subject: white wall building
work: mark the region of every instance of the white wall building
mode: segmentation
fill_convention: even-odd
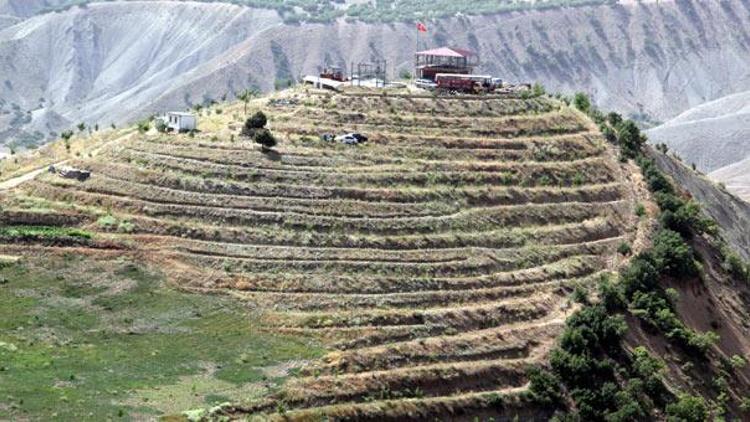
[[[168,112],[165,117],[165,122],[168,128],[169,128],[176,132],[184,132],[194,130],[197,128],[197,119],[195,115],[191,113],[181,112]]]

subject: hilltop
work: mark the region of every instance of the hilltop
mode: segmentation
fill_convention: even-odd
[[[105,265],[117,256],[159,269],[168,284],[183,291],[232,297],[254,312],[249,318],[255,329],[299,339],[315,338],[328,352],[322,359],[306,365],[293,382],[284,384],[284,406],[303,412],[318,408],[334,416],[342,412],[371,412],[372,400],[410,399],[389,410],[390,417],[405,416],[415,404],[437,416],[444,415],[443,406],[461,406],[482,414],[490,396],[517,403],[508,412],[537,412],[522,394],[526,387],[525,366],[545,360],[566,319],[577,307],[567,296],[576,286],[589,287],[625,261],[617,249],[624,243],[643,248],[650,231],[648,220],[635,215],[636,205],[650,201],[631,165],[623,164],[587,117],[556,98],[463,97],[357,92],[334,94],[298,89],[250,103],[249,111],[263,110],[280,145],[268,154],[237,134],[244,118],[243,104],[217,105],[202,113],[199,133],[192,136],[122,130],[75,136],[67,150],[57,143],[3,168],[3,178],[15,180],[30,169],[67,158],[69,165],[92,170],[91,179],[79,183],[44,172],[4,193],[2,254],[19,257],[29,271],[39,264],[31,256],[82,256],[68,272],[92,262]],[[351,147],[319,140],[320,133],[352,130],[368,134],[368,143]],[[131,392],[118,401],[126,408],[138,396]],[[19,334],[1,333],[1,340],[17,344]],[[228,379],[243,390],[246,381],[240,376]],[[88,289],[99,289],[101,283],[93,279]],[[305,355],[291,359],[301,365]]]
[[[596,112],[585,101],[532,95],[438,96],[418,92],[348,88],[341,94],[298,87],[247,103],[221,103],[202,109],[197,133],[164,134],[145,121],[134,127],[84,132],[3,163],[0,169],[0,292],[12,306],[0,319],[0,360],[11,384],[0,384],[0,395],[12,398],[0,417],[96,419],[119,416],[144,419],[200,407],[236,419],[247,417],[307,420],[324,416],[362,420],[513,418],[547,418],[564,410],[597,420],[606,414],[659,419],[687,410],[713,415],[746,416],[748,392],[747,341],[748,269],[732,250],[747,239],[721,232],[677,186],[716,189],[674,169],[674,180],[655,170],[672,162],[652,161],[627,139],[641,139],[634,124]],[[247,116],[262,110],[279,145],[266,151],[240,133]],[[45,172],[46,166],[63,164],[92,171],[90,180],[78,181]],[[324,140],[321,134],[364,133],[369,141],[355,146]],[[707,210],[727,231],[740,221],[716,204]]]
[[[388,59],[391,78],[411,69],[417,34],[412,21],[429,15],[410,15],[404,20],[383,16],[384,24],[341,17],[326,23],[293,24],[279,8],[254,9],[222,2],[120,1],[94,2],[54,12],[34,14],[43,8],[71,2],[4,0],[0,9],[18,15],[0,18],[0,89],[0,142],[20,147],[42,143],[81,122],[102,127],[127,124],[165,109],[181,109],[233,97],[234,93],[249,87],[266,92],[287,86],[290,81],[318,71],[325,64],[349,66],[351,62]],[[420,46],[453,45],[476,50],[482,59],[481,72],[491,73],[511,82],[539,81],[554,92],[588,91],[601,108],[615,110],[650,124],[666,121],[693,106],[750,88],[747,70],[748,9],[745,1],[706,2],[689,0],[652,2],[565,2],[585,5],[574,7],[537,8],[519,11],[484,10],[473,2],[445,2],[457,7],[487,14],[476,16],[460,14],[427,19],[429,32],[421,37]],[[451,13],[457,10],[447,7],[422,9]],[[489,5],[512,4],[492,1]],[[534,1],[533,7],[548,3]]]

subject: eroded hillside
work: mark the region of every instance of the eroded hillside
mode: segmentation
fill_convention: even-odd
[[[378,420],[412,417],[537,416],[547,411],[529,401],[526,366],[544,362],[567,318],[578,306],[567,297],[577,287],[586,289],[624,263],[623,243],[639,250],[647,245],[652,222],[636,214],[637,205],[651,204],[636,167],[618,161],[616,152],[585,115],[553,98],[473,97],[442,97],[354,92],[334,94],[299,90],[251,102],[250,111],[263,110],[280,145],[268,153],[238,135],[244,117],[243,104],[215,106],[204,112],[196,136],[121,131],[95,141],[71,143],[68,164],[92,170],[92,178],[82,183],[43,173],[3,194],[3,254],[22,257],[37,253],[122,254],[161,267],[173,286],[200,294],[219,293],[236,297],[258,316],[261,329],[285,335],[318,338],[327,348],[326,356],[309,364],[269,398],[237,409],[250,413],[286,411],[287,416],[305,417],[322,414]],[[370,137],[366,144],[350,146],[319,140],[320,134],[358,131]],[[51,161],[40,153],[37,164]]]

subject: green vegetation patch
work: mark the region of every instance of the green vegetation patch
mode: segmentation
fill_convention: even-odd
[[[0,229],[0,238],[7,238],[23,240],[50,240],[70,238],[79,239],[90,239],[93,237],[91,233],[80,229],[65,227],[39,226],[2,226]]]
[[[46,259],[42,262],[27,261],[6,263],[0,271],[0,304],[0,419],[65,420],[134,420],[178,412],[190,408],[210,407],[220,401],[246,402],[265,394],[281,382],[288,373],[275,368],[293,368],[295,363],[320,356],[323,351],[316,341],[308,338],[282,336],[259,331],[257,318],[236,301],[227,297],[180,292],[165,286],[161,276],[127,260],[96,261],[74,257]]]

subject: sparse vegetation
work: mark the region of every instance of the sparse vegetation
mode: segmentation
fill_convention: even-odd
[[[254,383],[279,384],[285,373],[264,377],[264,369],[292,360],[318,356],[321,350],[315,341],[299,337],[294,338],[255,330],[252,318],[237,301],[225,297],[209,296],[199,298],[166,287],[162,276],[126,259],[98,259],[69,256],[29,258],[0,269],[0,276],[10,281],[0,288],[0,391],[5,406],[0,407],[0,419],[75,420],[104,420],[141,414],[148,419],[197,407],[211,407],[210,394],[221,390],[225,398],[240,403],[268,391]]]
[[[266,398],[255,397],[240,412],[331,419],[367,415],[406,419],[417,405],[425,418],[445,418],[449,408],[510,415],[537,400],[549,415],[573,401],[580,420],[643,420],[674,401],[659,382],[665,364],[641,347],[627,354],[621,346],[629,321],[636,320],[692,356],[707,356],[717,339],[713,332],[697,333],[680,321],[672,295],[661,284],[672,277],[676,286],[701,272],[690,244],[704,220],[647,161],[634,151],[662,212],[651,250],[642,250],[656,211],[647,194],[625,177],[626,165],[611,161],[612,149],[577,111],[546,95],[482,100],[359,93],[309,93],[298,88],[260,106],[239,102],[201,119],[202,131],[191,135],[143,134],[102,152],[106,160],[83,158],[75,162],[92,170],[94,176],[84,184],[43,176],[23,186],[23,194],[44,205],[42,215],[63,227],[90,232],[86,253],[97,254],[97,248],[138,253],[174,271],[169,281],[185,289],[225,291],[253,305],[252,324],[231,324],[231,328],[262,326],[266,335],[318,335],[333,354],[309,364]],[[212,378],[237,386],[263,377],[256,370],[265,360],[222,337],[222,364]],[[218,360],[190,349],[189,343],[162,385],[182,385],[180,378],[204,373],[185,362]],[[95,293],[90,303],[120,317],[139,302]],[[368,135],[369,142],[359,149],[321,140],[321,134],[355,131]],[[596,117],[617,146],[633,135],[625,123],[610,115]],[[247,140],[277,135],[284,143],[271,155],[232,137],[239,132]],[[140,408],[108,400],[106,415],[134,415]],[[150,384],[132,389],[156,401]],[[202,308],[188,320],[203,321],[211,312]],[[627,263],[619,277],[611,276],[612,265]],[[67,370],[73,376],[78,383],[91,375]],[[46,243],[29,238],[27,248],[43,247]],[[13,209],[30,208],[14,196]],[[167,328],[185,328],[176,316]],[[560,339],[547,364],[546,352]],[[136,319],[121,325],[139,328]],[[677,217],[663,218],[668,207]]]

